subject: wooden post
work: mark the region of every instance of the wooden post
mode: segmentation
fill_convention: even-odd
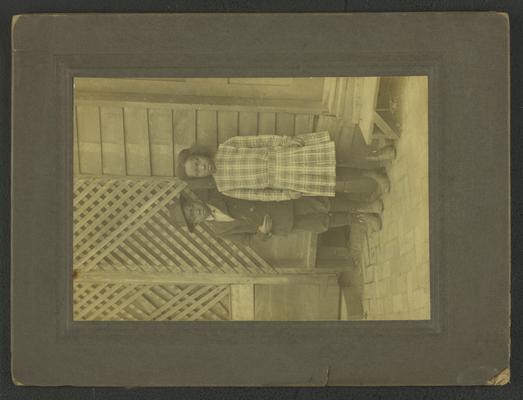
[[[337,274],[332,272],[296,273],[287,274],[283,273],[275,274],[238,274],[216,273],[190,273],[168,272],[98,272],[75,270],[75,282],[97,282],[104,283],[137,284],[141,283],[148,284],[184,284],[191,285],[195,284],[210,285],[280,285],[315,284],[331,284],[337,281]]]
[[[250,284],[248,285],[230,285],[231,313],[231,320],[255,320],[254,293],[254,285]]]

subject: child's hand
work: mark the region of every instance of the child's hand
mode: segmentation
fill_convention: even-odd
[[[288,146],[303,147],[304,145],[304,140],[301,138],[294,136],[293,137],[289,137],[287,141]]]
[[[258,227],[258,231],[263,234],[268,234],[271,232],[272,228],[272,220],[270,216],[265,214],[262,225]]]

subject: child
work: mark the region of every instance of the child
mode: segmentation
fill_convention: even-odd
[[[294,232],[305,232],[322,233],[331,228],[346,226],[356,223],[363,223],[366,228],[375,231],[381,229],[381,219],[378,215],[379,211],[374,205],[364,205],[348,201],[337,197],[333,198],[323,197],[305,197],[295,200],[279,202],[270,202],[248,201],[229,197],[216,193],[205,202],[191,199],[182,194],[168,206],[169,214],[169,221],[175,226],[186,227],[192,232],[195,226],[203,222],[207,223],[217,236],[246,245],[251,245],[254,239],[263,241],[268,239],[273,235],[287,235]]]
[[[336,164],[335,143],[331,139],[328,132],[324,131],[294,136],[262,135],[232,137],[219,146],[216,154],[212,157],[194,148],[182,150],[178,157],[177,175],[181,177],[199,178],[212,175],[218,191],[227,196],[239,199],[265,201],[279,201],[297,199],[303,196],[319,196],[334,197],[337,190],[346,191],[351,185],[345,181],[342,186],[336,179]],[[384,185],[375,171],[365,171],[359,176],[349,178],[357,181],[362,179],[371,180],[371,185]],[[354,186],[362,186],[360,182]]]

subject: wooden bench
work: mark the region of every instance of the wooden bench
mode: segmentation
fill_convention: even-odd
[[[381,110],[376,109],[378,99],[378,95],[380,87],[380,77],[363,77],[357,79],[355,86],[353,117],[353,122],[358,125],[367,144],[370,145],[375,135],[375,127],[377,127],[386,138],[393,139],[398,139],[399,135],[383,118],[380,114]]]

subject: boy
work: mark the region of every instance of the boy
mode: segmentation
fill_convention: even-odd
[[[245,245],[250,245],[254,239],[267,240],[273,235],[286,235],[290,233],[301,231],[319,233],[324,232],[331,228],[342,226],[347,226],[355,222],[364,222],[371,230],[375,231],[381,229],[381,219],[377,214],[381,212],[383,206],[381,201],[370,203],[360,204],[338,197],[333,198],[321,197],[304,197],[294,200],[273,202],[255,201],[236,199],[219,194],[215,194],[206,202],[192,200],[182,194],[169,208],[171,223],[176,226],[185,226],[192,232],[195,226],[205,221],[217,235],[226,239]]]

